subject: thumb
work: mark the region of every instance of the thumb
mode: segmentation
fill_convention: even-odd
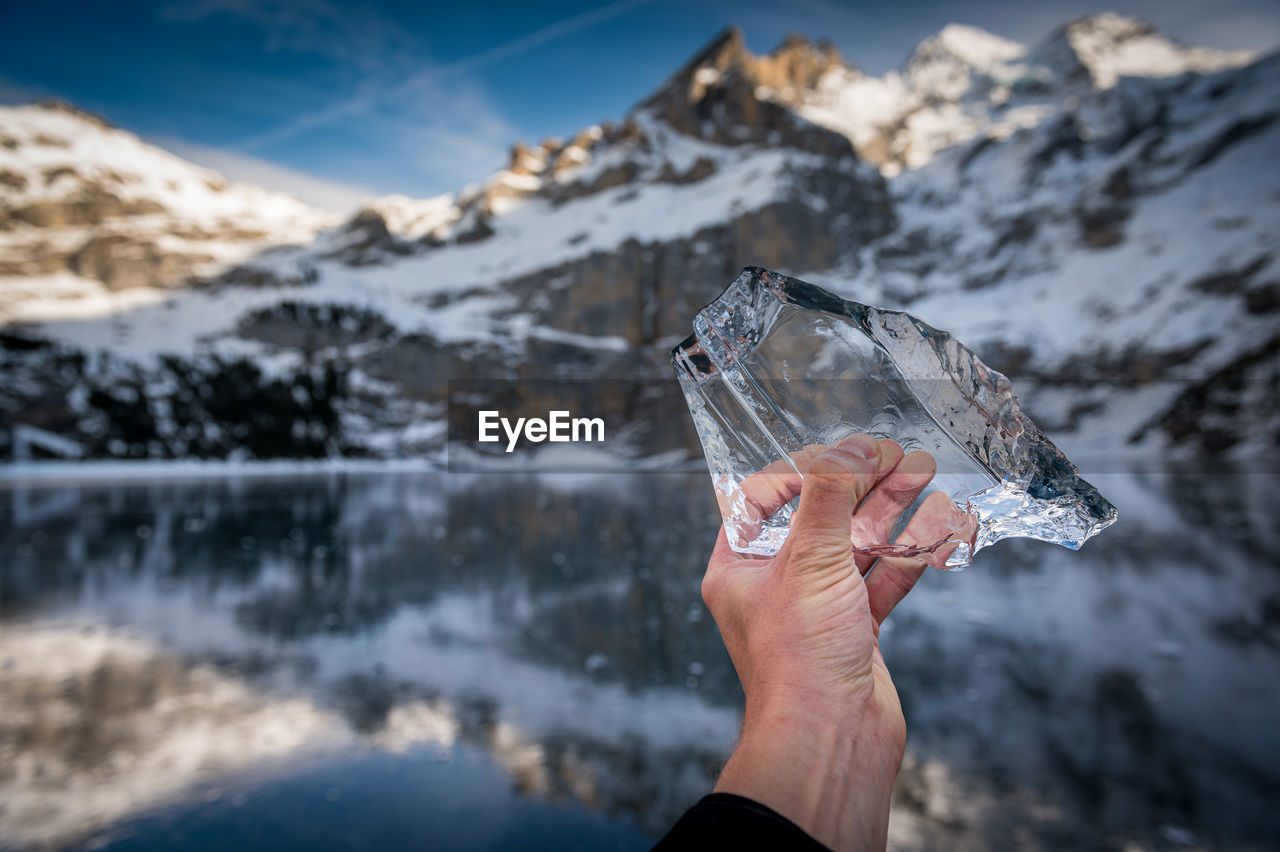
[[[788,539],[789,544],[793,543],[793,553],[802,554],[807,558],[817,557],[820,562],[852,556],[850,529],[853,512],[874,486],[878,478],[880,449],[879,443],[867,435],[855,434],[844,439],[815,458],[804,476],[799,505]]]

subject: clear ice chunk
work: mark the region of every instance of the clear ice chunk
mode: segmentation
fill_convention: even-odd
[[[986,365],[956,339],[908,314],[846,301],[814,285],[759,268],[748,268],[694,318],[694,333],[673,351],[673,362],[709,465],[730,546],[741,554],[774,555],[785,540],[798,497],[773,507],[742,483],[762,471],[802,479],[806,446],[832,444],[855,431],[898,441],[907,452],[919,448],[934,454],[938,472],[929,488],[899,522],[895,536],[928,492],[943,490],[956,505],[955,519],[943,536],[929,545],[866,544],[857,548],[867,554],[913,556],[942,568],[964,568],[979,550],[1007,537],[1027,537],[1076,548],[1116,520],[1116,510],[1021,410],[1008,378]]]

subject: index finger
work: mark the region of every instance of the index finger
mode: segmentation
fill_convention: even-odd
[[[732,527],[731,533],[742,546],[757,539],[765,523],[800,493],[803,473],[817,456],[825,449],[825,445],[808,445],[804,449],[789,454],[790,460],[780,459],[744,479],[732,490],[726,493],[716,489],[725,528]]]
[[[789,454],[791,465],[786,460],[780,459],[744,479],[738,486],[746,498],[748,505],[766,519],[799,495],[802,484],[802,476],[808,469],[814,459],[825,449],[826,445],[814,444]]]

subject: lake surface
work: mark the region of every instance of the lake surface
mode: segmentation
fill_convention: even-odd
[[[353,473],[122,481],[0,483],[0,847],[22,849],[645,849],[710,786],[737,733],[742,693],[698,592],[718,519],[705,474],[531,476]],[[1002,542],[959,575],[931,572],[888,622],[881,644],[902,696],[910,733],[907,761],[895,792],[890,846],[899,849],[1275,849],[1280,842],[1280,528],[1275,519],[1280,477],[1171,471],[1092,477],[1121,511],[1121,521],[1077,554],[1035,542]]]

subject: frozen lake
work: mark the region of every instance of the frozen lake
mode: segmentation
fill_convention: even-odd
[[[644,849],[704,791],[734,740],[742,700],[735,677],[699,595],[699,579],[718,521],[705,474],[542,476],[359,473],[0,484],[0,848],[189,849]],[[883,650],[903,698],[911,737],[896,794],[890,846],[900,849],[1274,848],[1280,835],[1280,527],[1275,520],[1280,476],[1168,471],[1090,477],[1120,509],[1120,521],[1077,554],[1035,542],[1006,542],[984,551],[964,574],[929,573],[885,627]]]

